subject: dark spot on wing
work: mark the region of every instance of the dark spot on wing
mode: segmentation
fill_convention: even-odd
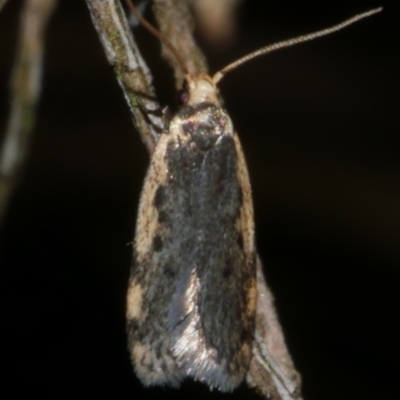
[[[249,330],[244,327],[243,327],[241,331],[240,339],[241,343],[248,342],[252,340],[251,334]]]
[[[153,203],[157,210],[158,209],[162,206],[165,200],[165,191],[163,186],[159,186],[156,191],[153,202]]]
[[[158,343],[155,347],[155,354],[157,359],[161,359],[162,357],[162,351],[160,343],[159,345]]]
[[[164,265],[163,270],[165,275],[170,278],[175,278],[176,276],[176,272],[169,264],[165,264],[167,265]]]
[[[227,279],[228,278],[232,275],[233,271],[233,260],[230,258],[229,257],[226,261],[225,266],[224,266],[222,271],[223,277]]]
[[[241,187],[238,187],[238,195],[237,193],[238,198],[238,202],[241,207],[243,204],[243,192]]]
[[[137,340],[141,342],[144,338],[143,332],[140,328],[140,326],[138,320],[135,318],[131,318],[127,323],[127,331],[130,338],[135,338],[135,340]]]
[[[218,178],[217,184],[218,190],[222,193],[224,189],[226,184],[228,183],[227,181],[227,177],[228,167],[226,162],[222,162],[218,167],[219,167],[218,172]]]
[[[219,136],[212,134],[213,130],[211,125],[206,123],[202,123],[197,125],[195,129],[193,129],[192,134],[192,138],[194,142],[199,149],[204,152],[212,148],[216,142]]]
[[[134,331],[135,333],[136,331],[137,333],[139,326],[138,322],[136,318],[131,318],[133,319],[128,320],[127,327],[128,332],[130,333]]]
[[[238,232],[237,240],[237,244],[240,249],[243,250],[244,246],[243,236],[241,232]]]
[[[167,213],[164,211],[159,211],[158,216],[158,222],[161,223],[166,223],[168,220]]]
[[[153,239],[153,247],[154,251],[158,252],[162,250],[163,244],[161,237],[158,235],[156,235]]]
[[[189,121],[186,122],[182,124],[182,128],[183,132],[187,135],[191,135],[193,132],[195,128],[195,124],[193,122]]]
[[[150,372],[154,372],[154,363],[152,360],[148,362],[146,366],[147,368]]]
[[[169,369],[165,361],[163,360],[161,364],[161,368],[164,373],[167,374],[169,371]]]

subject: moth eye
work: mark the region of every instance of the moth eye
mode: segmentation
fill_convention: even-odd
[[[182,105],[187,103],[189,99],[189,88],[186,80],[185,80],[181,89],[178,90],[177,95],[177,100],[179,105]]]

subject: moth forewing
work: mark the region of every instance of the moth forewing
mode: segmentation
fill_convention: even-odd
[[[130,351],[137,374],[146,385],[168,384],[176,385],[183,377],[188,376],[224,391],[234,390],[243,380],[250,366],[255,319],[256,295],[256,260],[251,192],[244,156],[228,115],[221,105],[216,87],[208,75],[191,76],[187,78],[188,100],[177,112],[157,144],[145,181],[140,202],[134,245],[135,253],[129,288],[127,313]]]

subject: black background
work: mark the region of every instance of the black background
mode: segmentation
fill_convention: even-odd
[[[353,15],[382,4],[384,12],[337,34],[257,59],[227,76],[219,86],[246,153],[253,189],[258,245],[292,356],[303,377],[303,392],[305,400],[400,399],[399,308],[400,171],[399,74],[399,15],[389,1],[324,1],[317,4],[307,1],[246,1],[239,13],[237,37],[229,48],[215,49],[198,36],[214,71],[249,51],[269,43],[333,25]],[[249,398],[253,394],[243,386],[233,396],[212,392],[200,384],[185,383],[181,390],[143,388],[133,373],[126,348],[124,318],[125,298],[137,202],[148,161],[147,153],[132,125],[129,113],[110,66],[106,61],[83,0],[61,1],[51,21],[47,37],[43,90],[32,148],[20,187],[15,192],[2,228],[0,281],[2,390],[20,394],[40,394],[62,399],[68,395],[105,396],[116,399],[182,397],[198,393],[208,398]],[[4,133],[8,112],[8,84],[14,52],[21,0],[10,0],[0,15],[0,129]],[[174,104],[174,86],[170,69],[159,57],[159,44],[140,28],[137,35],[154,75],[158,94],[163,104]]]

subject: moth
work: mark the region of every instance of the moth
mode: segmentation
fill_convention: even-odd
[[[221,391],[233,391],[244,380],[256,388],[267,398],[276,400],[300,399],[300,378],[291,361],[273,305],[273,298],[264,280],[261,263],[257,255],[251,191],[247,167],[241,146],[231,120],[220,99],[217,84],[225,73],[256,56],[332,33],[381,10],[377,9],[356,16],[333,27],[266,47],[229,65],[212,77],[204,73],[197,75],[186,74],[180,97],[182,103],[157,142],[143,186],[138,212],[134,242],[134,253],[127,298],[127,329],[130,355],[137,375],[144,385],[166,385],[178,387],[184,378],[189,377]],[[131,11],[136,13],[129,1]]]

